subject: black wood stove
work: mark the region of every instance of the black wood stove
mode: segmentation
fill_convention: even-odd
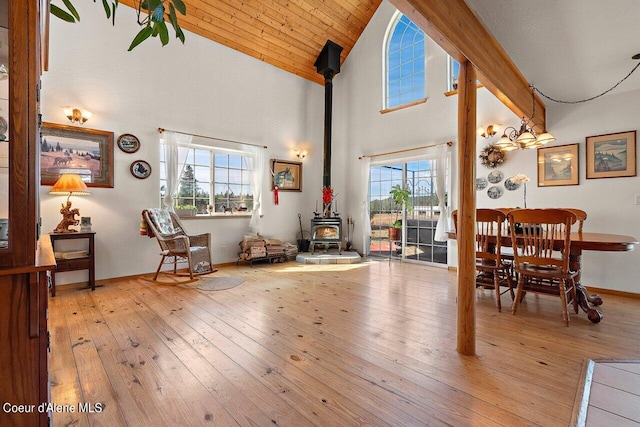
[[[331,245],[337,245],[339,254],[341,254],[342,224],[342,219],[339,217],[329,217],[325,218],[315,218],[311,219],[311,243],[312,253],[315,253],[315,244],[323,244],[326,251]]]

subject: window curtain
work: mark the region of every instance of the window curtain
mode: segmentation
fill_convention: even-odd
[[[247,154],[246,159],[251,170],[250,179],[250,183],[253,194],[253,206],[252,215],[250,220],[249,227],[252,233],[259,234],[261,223],[261,203],[262,199],[264,182],[266,159],[266,150],[262,147],[246,145],[243,150]]]
[[[370,166],[371,162],[369,157],[365,157],[362,159],[361,172],[361,182],[362,190],[361,192],[363,199],[361,206],[363,230],[363,244],[362,253],[365,257],[370,254],[370,245],[369,243],[372,232],[371,226],[369,197],[370,185]]]
[[[174,199],[177,195],[190,144],[192,140],[192,135],[188,135],[165,130],[160,136],[160,144],[164,147],[165,165],[165,172],[167,183],[167,187],[164,198],[162,199],[163,207],[171,212],[174,212]]]
[[[445,201],[447,195],[446,190],[447,169],[448,165],[449,149],[448,145],[441,145],[436,148],[436,193],[439,203],[439,215],[434,236],[434,240],[439,241],[447,241],[447,220],[448,214]]]

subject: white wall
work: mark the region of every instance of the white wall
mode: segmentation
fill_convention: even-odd
[[[117,27],[112,27],[99,3],[78,2],[81,23],[69,24],[52,17],[50,40],[50,65],[42,80],[42,112],[44,121],[69,124],[60,107],[67,105],[85,107],[95,114],[84,126],[114,132],[115,138],[124,133],[132,133],[141,140],[141,149],[132,155],[114,148],[114,188],[91,188],[92,197],[71,197],[83,216],[90,216],[96,236],[96,278],[100,279],[144,273],[154,271],[159,260],[157,242],[138,234],[141,210],[159,205],[159,170],[158,127],[269,146],[268,158],[295,160],[291,149],[299,145],[310,151],[303,164],[303,193],[280,192],[280,205],[275,207],[268,179],[264,190],[262,234],[294,242],[299,229],[297,213],[301,212],[307,229],[314,201],[322,186],[323,87],[188,32],[185,46],[175,39],[163,48],[157,39],[148,40],[131,52],[126,51],[138,29],[134,11],[123,5],[117,10]],[[185,225],[190,233],[211,232],[214,246],[213,263],[235,262],[243,234],[248,231],[248,218],[188,220]],[[61,217],[58,211],[64,197],[48,195],[49,186],[42,186],[40,191],[43,232],[53,230]],[[128,172],[131,161],[143,159],[151,164],[153,172],[147,180],[136,179]],[[86,281],[86,272],[72,272],[58,275],[58,283]]]
[[[446,87],[446,54],[432,42],[427,44],[427,103],[387,114],[379,114],[382,107],[382,49],[385,32],[396,8],[385,1],[381,5],[344,64],[342,71],[335,79],[334,151],[341,182],[346,181],[347,211],[358,220],[362,198],[358,156],[439,143],[457,139],[457,96],[443,97]],[[558,139],[552,145],[580,143],[580,186],[537,187],[537,154],[535,150],[520,150],[508,154],[508,160],[499,168],[507,178],[522,172],[532,180],[527,186],[527,207],[549,207],[560,206],[581,208],[589,212],[584,231],[623,234],[640,238],[639,206],[635,204],[635,196],[640,193],[640,177],[585,180],[585,136],[639,129],[637,119],[640,115],[640,93],[635,91],[610,95],[588,103],[568,106],[548,103],[547,118],[548,128]],[[640,250],[629,252],[584,252],[582,283],[588,286],[639,293]],[[520,121],[485,89],[478,89],[478,126],[494,123],[517,127]],[[504,196],[496,200],[489,199],[484,190],[476,194],[478,207],[523,206],[523,193],[523,188],[505,192]],[[362,225],[356,223],[354,242],[359,250],[362,246]],[[497,141],[498,135],[488,140],[478,137],[477,144],[478,154],[488,143]],[[490,171],[477,160],[477,175],[486,177]],[[455,245],[450,245],[451,265],[456,265]],[[457,206],[457,191],[453,190],[453,208]],[[454,165],[454,179],[457,173]]]

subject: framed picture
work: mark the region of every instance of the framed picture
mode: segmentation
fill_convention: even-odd
[[[271,170],[273,178],[272,183],[272,189],[276,184],[278,187],[279,191],[296,191],[300,192],[302,189],[302,162],[297,162],[272,159],[271,162]]]
[[[579,185],[579,143],[566,145],[550,147],[544,147],[538,148],[538,187],[554,186]]]
[[[132,175],[137,178],[141,179],[145,179],[149,177],[151,173],[151,167],[147,161],[141,160],[137,160],[132,162],[130,166],[130,170]]]
[[[120,150],[126,153],[133,153],[137,151],[140,147],[140,143],[139,139],[135,136],[131,134],[123,134],[118,137],[117,141],[117,145]]]
[[[40,161],[41,185],[53,185],[62,173],[75,173],[80,175],[88,187],[104,187],[113,188],[113,154],[114,136],[113,132],[49,123],[44,122],[42,126],[42,135],[40,144]]]
[[[604,135],[592,136],[586,138],[586,179],[597,178],[624,177],[629,177],[636,176],[636,131],[624,132]]]

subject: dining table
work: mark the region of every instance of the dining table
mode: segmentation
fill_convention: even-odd
[[[572,232],[570,236],[570,245],[569,267],[571,271],[576,271],[577,275],[575,279],[576,297],[579,307],[586,313],[589,320],[595,323],[600,322],[603,318],[603,314],[597,307],[603,304],[603,300],[598,294],[589,294],[588,289],[581,283],[582,269],[582,255],[583,251],[623,252],[634,250],[635,246],[639,243],[637,239],[631,236],[605,233],[581,232]],[[504,234],[501,239],[501,245],[511,247],[512,241],[510,234]],[[448,236],[452,239],[456,239],[456,232],[450,232]]]
[[[617,252],[632,251],[639,242],[636,238],[630,236],[605,233],[582,232],[578,233],[571,233],[569,265],[569,269],[578,273],[575,279],[576,293],[579,307],[584,311],[592,322],[597,323],[601,321],[603,317],[602,312],[595,307],[602,305],[602,298],[596,294],[590,295],[585,286],[581,284],[582,264],[582,252],[586,250],[595,251]]]

